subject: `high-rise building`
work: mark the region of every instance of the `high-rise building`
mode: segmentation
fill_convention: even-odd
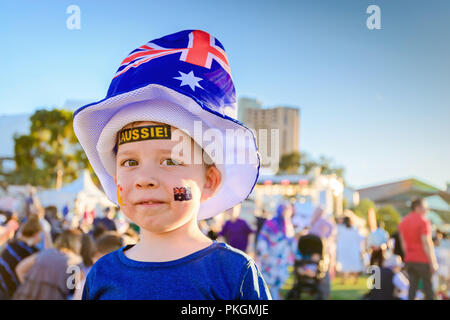
[[[260,109],[262,108],[262,104],[259,100],[245,97],[243,97],[238,99],[238,120],[244,123],[245,123],[245,114],[246,110],[250,108],[255,109]]]
[[[300,124],[299,109],[291,107],[280,107],[262,109],[260,108],[248,108],[245,110],[243,122],[250,128],[255,130],[259,143],[259,129],[267,129],[267,138],[268,136],[267,144],[268,150],[271,150],[270,133],[271,129],[279,129],[279,139],[278,146],[280,155],[291,153],[295,151],[299,151],[299,128]]]

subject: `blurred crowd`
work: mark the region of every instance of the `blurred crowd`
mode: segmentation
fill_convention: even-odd
[[[199,221],[199,228],[213,240],[222,241],[237,249],[244,251],[255,260],[270,290],[273,299],[302,299],[307,295],[314,299],[330,299],[331,281],[339,279],[342,285],[357,283],[363,277],[367,284],[367,293],[360,299],[448,299],[450,272],[449,258],[450,246],[448,235],[439,230],[432,230],[425,217],[427,209],[425,201],[419,199],[413,202],[410,214],[404,217],[397,232],[390,234],[385,230],[382,221],[378,221],[375,227],[368,228],[348,209],[339,218],[328,213],[321,207],[316,207],[308,225],[296,223],[296,209],[290,202],[281,202],[273,212],[262,210],[241,217],[241,205],[211,219]],[[34,193],[30,194],[25,211],[22,215],[7,211],[0,212],[0,299],[81,299],[84,280],[92,265],[103,256],[124,246],[135,244],[139,239],[139,227],[128,221],[117,207],[106,208],[100,211],[87,210],[81,215],[75,215],[66,207],[59,212],[55,206],[43,207]]]
[[[124,246],[136,243],[139,238],[138,227],[127,222],[121,213],[117,208],[106,208],[98,213],[94,210],[86,211],[79,217],[70,212],[66,206],[60,213],[55,206],[43,207],[33,192],[27,200],[25,212],[20,215],[14,212],[4,211],[0,212],[0,300],[54,300],[81,299],[84,281],[92,265],[103,256]]]
[[[361,299],[385,300],[396,299],[409,300],[420,299],[448,299],[450,287],[450,241],[446,233],[437,229],[432,230],[430,223],[426,218],[427,206],[423,199],[416,199],[411,206],[411,212],[403,218],[396,232],[389,234],[384,228],[383,220],[376,222],[371,228],[367,227],[365,221],[347,209],[340,218],[327,214],[322,207],[316,207],[308,225],[296,223],[294,206],[290,202],[280,203],[274,213],[263,210],[252,215],[246,219],[240,218],[240,206],[236,206],[223,217],[219,217],[201,222],[203,231],[214,239],[219,239],[245,252],[255,259],[271,292],[273,299],[301,299],[303,294],[307,294],[314,299],[329,299],[331,291],[331,281],[336,278],[341,285],[356,284],[363,278],[368,291]]]

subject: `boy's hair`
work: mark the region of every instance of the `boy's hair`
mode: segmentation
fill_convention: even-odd
[[[119,249],[123,246],[123,239],[115,232],[108,232],[97,239],[96,244],[96,252],[101,254],[104,255],[110,253]]]
[[[21,233],[24,237],[29,238],[33,236],[42,231],[42,227],[40,223],[39,218],[38,216],[33,214],[29,216],[29,217],[22,227]]]
[[[79,254],[80,247],[82,235],[81,231],[77,229],[67,229],[62,232],[57,238],[55,242],[55,248],[60,249],[67,249],[77,254]]]

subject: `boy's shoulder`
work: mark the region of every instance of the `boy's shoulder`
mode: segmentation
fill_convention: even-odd
[[[244,252],[229,245],[225,243],[221,242],[215,242],[214,249],[207,259],[205,259],[205,264],[210,265],[213,270],[221,269],[225,271],[225,273],[241,275],[242,276],[249,268],[253,268],[256,265],[253,259]]]
[[[235,262],[239,262],[246,265],[254,261],[253,260],[253,259],[244,252],[229,245],[225,243],[221,242],[215,242],[215,246],[216,252],[221,258],[230,259],[234,261]]]

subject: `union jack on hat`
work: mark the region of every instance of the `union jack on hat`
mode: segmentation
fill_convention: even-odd
[[[74,130],[83,148],[109,199],[117,204],[116,186],[114,182],[116,133],[124,126],[135,121],[151,121],[165,123],[178,128],[188,134],[203,148],[203,139],[194,136],[194,121],[201,121],[203,131],[212,128],[219,130],[225,136],[226,130],[231,129],[236,133],[237,139],[251,137],[250,143],[226,143],[222,145],[224,155],[235,155],[239,153],[256,157],[257,162],[215,164],[222,174],[222,180],[218,190],[213,197],[201,204],[197,219],[205,219],[229,209],[247,198],[256,183],[259,172],[259,158],[255,139],[251,130],[237,120],[237,107],[235,90],[226,53],[221,43],[207,32],[199,30],[184,30],[149,42],[132,51],[121,63],[111,82],[107,95],[104,99],[82,107],[74,112]]]

